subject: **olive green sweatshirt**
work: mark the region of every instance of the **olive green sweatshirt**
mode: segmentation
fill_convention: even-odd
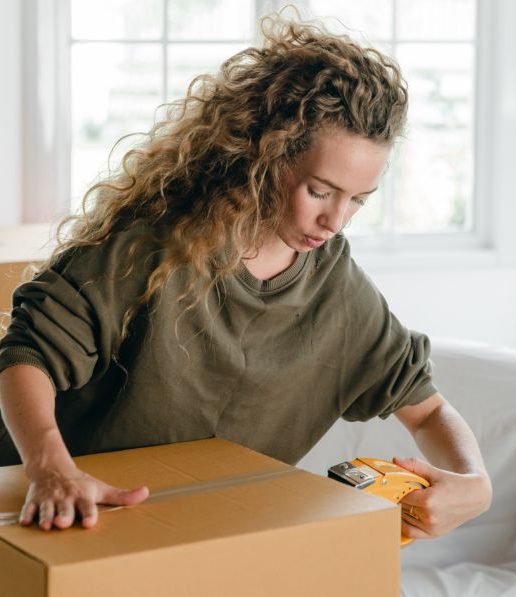
[[[12,320],[6,336],[0,341],[0,371],[20,362],[38,367],[47,374],[56,388],[56,418],[71,455],[152,445],[220,436],[294,465],[340,417],[358,422],[377,416],[384,418],[404,405],[418,403],[437,391],[431,381],[428,337],[405,329],[391,312],[379,291],[351,258],[347,239],[339,234],[319,248],[303,254],[287,270],[267,282],[256,279],[244,266],[208,295],[208,299],[177,320],[185,306],[177,300],[185,286],[184,271],[170,275],[153,307],[140,311],[129,337],[121,343],[122,316],[146,288],[149,272],[159,263],[160,253],[148,240],[133,254],[134,268],[126,278],[120,275],[134,239],[146,232],[139,226],[117,234],[102,245],[80,249],[66,255],[58,264],[17,289],[13,298]],[[0,466],[19,462],[19,456],[0,420]]]

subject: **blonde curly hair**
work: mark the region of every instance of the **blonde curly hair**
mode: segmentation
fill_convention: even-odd
[[[145,292],[124,316],[122,338],[127,332],[127,327],[139,307],[149,302],[170,275],[180,267],[191,272],[190,283],[179,300],[187,299],[185,311],[193,306],[227,275],[235,271],[244,256],[259,247],[262,236],[276,229],[283,215],[286,202],[282,182],[286,171],[309,146],[314,135],[323,128],[336,127],[384,144],[391,144],[403,131],[407,109],[406,85],[395,62],[375,49],[362,47],[346,35],[333,35],[320,23],[288,19],[280,12],[264,17],[261,22],[264,46],[245,49],[225,61],[216,75],[200,75],[190,84],[185,98],[166,105],[166,117],[153,127],[145,141],[126,153],[118,171],[90,188],[84,196],[82,214],[69,217],[60,224],[60,232],[67,226],[67,239],[62,238],[46,266],[50,266],[67,250],[104,243],[113,233],[143,222],[149,224],[163,253],[163,259],[150,275]],[[128,262],[124,275],[130,274],[132,264]]]

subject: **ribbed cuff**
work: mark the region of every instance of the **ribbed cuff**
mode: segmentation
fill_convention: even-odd
[[[385,419],[396,411],[405,406],[412,406],[417,405],[438,392],[438,389],[431,380],[428,380],[423,383],[415,391],[411,392],[409,399],[401,405],[397,405],[378,415],[381,419]]]
[[[17,365],[27,365],[35,367],[41,370],[49,379],[56,393],[57,390],[54,381],[48,370],[45,362],[41,355],[33,348],[26,346],[8,346],[0,350],[0,373],[7,368]]]

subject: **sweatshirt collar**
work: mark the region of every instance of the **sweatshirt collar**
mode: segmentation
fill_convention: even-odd
[[[282,289],[294,281],[300,273],[309,259],[312,251],[303,253],[299,253],[294,263],[285,270],[276,276],[268,280],[260,280],[253,276],[243,263],[240,264],[235,275],[240,281],[253,290],[264,293],[271,293]]]

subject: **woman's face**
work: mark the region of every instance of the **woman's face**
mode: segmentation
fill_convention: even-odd
[[[368,195],[375,191],[386,165],[389,152],[389,146],[343,131],[318,133],[310,147],[299,159],[285,179],[288,193],[286,214],[278,229],[278,236],[289,247],[298,252],[304,252],[316,248],[339,232],[359,209],[365,205]]]

